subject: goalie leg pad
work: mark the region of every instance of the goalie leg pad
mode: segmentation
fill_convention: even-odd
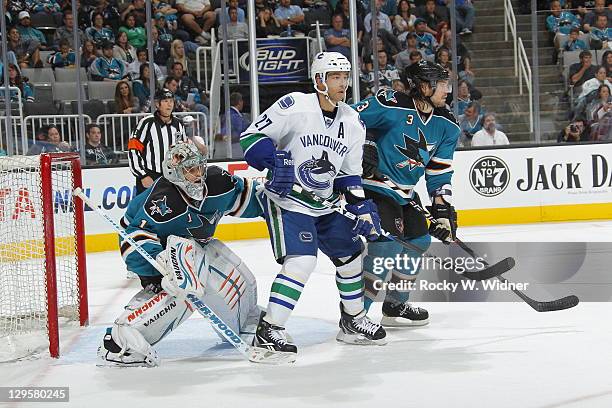
[[[205,259],[199,245],[193,240],[171,235],[167,238],[166,249],[157,255],[156,259],[164,268],[166,272],[161,282],[162,287],[171,295],[184,300],[190,293],[198,298],[202,297],[206,285],[207,275],[205,267]]]
[[[198,249],[203,252],[206,268],[206,285],[203,300],[235,333],[254,332],[253,326],[258,318],[260,311],[257,305],[257,285],[254,275],[238,256],[221,241],[214,239],[203,248]]]
[[[154,366],[159,365],[159,359],[152,346],[161,340],[186,320],[194,311],[187,302],[168,295],[166,291],[155,292],[144,288],[132,298],[121,315],[116,319],[114,325],[108,329],[98,351],[101,361],[98,365],[132,366]]]

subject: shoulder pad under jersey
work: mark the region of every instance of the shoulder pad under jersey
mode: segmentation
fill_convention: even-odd
[[[159,223],[169,221],[185,212],[187,205],[184,199],[176,186],[166,179],[162,177],[156,183],[144,204],[144,209],[147,215],[155,221]]]

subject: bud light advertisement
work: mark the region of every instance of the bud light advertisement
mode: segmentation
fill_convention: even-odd
[[[260,83],[281,82],[298,82],[308,80],[309,74],[308,52],[309,46],[308,38],[303,37],[301,38],[291,38],[257,39],[257,63]],[[239,79],[241,83],[249,83],[249,50],[247,41],[238,41],[239,68]]]

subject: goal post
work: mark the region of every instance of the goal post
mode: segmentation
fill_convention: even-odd
[[[23,357],[41,350],[47,343],[51,357],[59,357],[60,352],[59,341],[60,328],[78,323],[81,327],[88,323],[87,284],[84,233],[84,206],[81,199],[72,195],[73,188],[82,187],[82,179],[79,155],[75,153],[51,153],[38,156],[9,156],[0,158],[0,361]]]

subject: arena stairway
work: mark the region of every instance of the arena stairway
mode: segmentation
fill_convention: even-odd
[[[474,34],[463,36],[462,40],[472,54],[474,71],[476,77],[474,85],[483,93],[482,105],[487,111],[496,113],[498,122],[512,143],[528,142],[533,139],[529,129],[529,116],[528,93],[523,86],[523,96],[519,94],[518,77],[514,76],[513,42],[510,32],[508,42],[504,42],[504,9],[502,0],[476,0],[475,4],[476,14]],[[539,99],[542,141],[556,141],[557,134],[567,123],[569,104],[564,96],[564,86],[559,67],[552,62],[553,48],[549,42],[545,26],[545,13],[538,15],[538,43],[540,94]],[[522,38],[530,64],[532,64],[531,15],[518,15],[518,2],[513,1],[516,18],[518,35]]]

